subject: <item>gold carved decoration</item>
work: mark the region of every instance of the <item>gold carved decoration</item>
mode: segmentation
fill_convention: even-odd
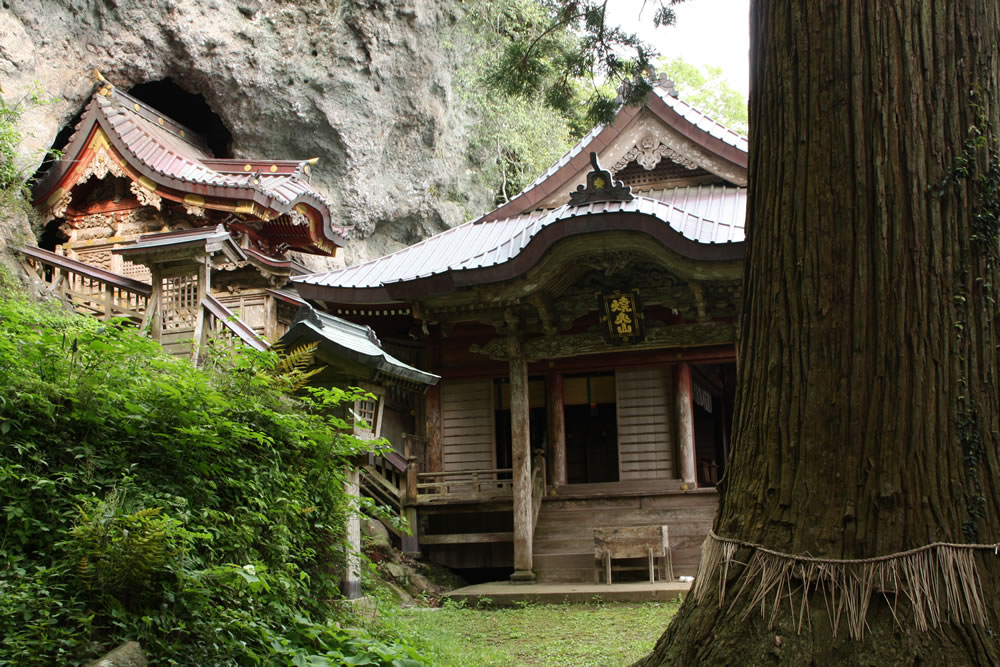
[[[86,182],[94,176],[99,180],[104,179],[109,173],[116,177],[127,178],[126,173],[111,154],[110,142],[103,130],[99,129],[94,134],[87,147],[91,156],[87,163],[76,167],[73,173],[74,182],[68,183],[69,189],[58,188],[46,202],[49,206],[46,221],[64,216],[72,198],[72,188]]]
[[[196,194],[186,194],[183,199],[183,203],[186,213],[191,216],[198,217],[203,217],[206,215],[205,198]]]
[[[151,189],[148,189],[138,182],[134,181],[130,183],[130,190],[136,197],[139,202],[145,206],[150,206],[158,210],[161,210],[162,198]]]
[[[117,177],[126,177],[125,171],[111,158],[106,149],[102,147],[95,153],[94,157],[78,177],[77,184],[85,182],[92,177],[102,180],[110,173]]]
[[[508,360],[508,354],[507,341],[503,338],[495,338],[481,346],[477,344],[472,344],[469,349],[473,354],[483,354],[494,360]]]
[[[72,199],[72,191],[56,190],[53,196],[58,194],[59,196],[49,210],[46,222],[51,219],[63,217]]]
[[[303,213],[298,210],[291,210],[286,215],[293,226],[309,226],[309,218]]]

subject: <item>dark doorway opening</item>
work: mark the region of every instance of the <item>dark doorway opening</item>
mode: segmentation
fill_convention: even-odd
[[[496,401],[494,416],[496,456],[496,468],[513,468],[510,399],[510,384],[508,378],[502,378],[494,381],[494,394]],[[529,436],[532,453],[537,449],[545,449],[547,438],[547,417],[545,399],[545,384],[543,378],[529,378]],[[499,473],[500,479],[511,479],[511,473]]]
[[[567,482],[571,484],[608,482],[619,482],[619,459],[615,380],[613,372],[575,376],[566,376],[564,380],[565,426],[567,469]]]
[[[715,486],[725,473],[731,434],[736,378],[736,368],[734,363],[692,367],[692,395],[697,473],[699,486]]]
[[[171,119],[181,124],[202,137],[213,155],[218,158],[232,158],[232,136],[219,117],[200,94],[189,92],[178,85],[169,78],[161,80],[139,84],[129,90],[129,94],[152,107]]]

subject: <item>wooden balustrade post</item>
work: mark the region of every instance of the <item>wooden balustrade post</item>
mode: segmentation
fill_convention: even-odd
[[[417,500],[418,494],[417,483],[417,477],[419,465],[415,456],[410,455],[406,457],[408,463],[403,483],[403,487],[401,514],[406,520],[410,531],[410,535],[403,535],[401,539],[401,547],[403,552],[412,555],[420,553],[419,542]]]
[[[419,465],[415,457],[412,456],[407,459],[408,463],[406,471],[404,486],[402,496],[405,505],[416,505],[418,497],[418,471]]]
[[[150,337],[157,342],[161,342],[162,334],[162,319],[161,308],[163,289],[163,278],[159,265],[153,263],[150,267],[152,287],[151,295],[141,327],[145,327],[147,323],[150,325]]]
[[[104,311],[102,320],[108,320],[113,316],[114,304],[114,287],[108,283],[101,283],[102,289],[104,293]]]
[[[535,580],[533,569],[533,518],[530,431],[529,425],[530,413],[528,390],[527,362],[518,339],[512,335],[506,338],[510,375],[513,493],[514,553],[514,573],[510,576],[513,583],[528,583]]]
[[[346,559],[344,575],[341,586],[344,597],[348,599],[356,599],[361,597],[361,538],[359,510],[352,507],[347,517],[346,528]],[[356,500],[360,493],[360,471],[357,466],[351,465],[346,472],[345,491],[349,497]]]

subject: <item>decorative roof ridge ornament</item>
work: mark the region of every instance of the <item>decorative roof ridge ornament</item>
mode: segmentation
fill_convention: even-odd
[[[319,329],[323,329],[324,325],[316,310],[310,304],[303,304],[295,314],[293,320],[293,325],[300,322],[307,322]]]
[[[587,176],[587,185],[579,185],[576,191],[570,193],[570,206],[578,206],[596,202],[617,201],[627,202],[635,199],[630,186],[626,186],[620,181],[615,181],[609,171],[604,169],[600,166],[596,152],[590,152],[590,159],[593,169]]]

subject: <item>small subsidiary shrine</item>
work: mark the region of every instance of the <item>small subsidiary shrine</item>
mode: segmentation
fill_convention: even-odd
[[[212,264],[210,294],[262,336],[274,341],[284,333],[302,302],[277,293],[290,276],[307,272],[289,253],[293,251],[330,256],[346,243],[346,229],[334,225],[328,201],[310,185],[310,174],[316,160],[248,160],[215,157],[202,137],[154,108],[114,86],[97,74],[98,85],[59,158],[42,174],[33,189],[34,205],[44,220],[49,252],[148,285],[152,277],[150,265],[134,261],[127,249],[145,236],[221,227],[241,249],[239,255]],[[45,261],[60,261],[45,255]]]

